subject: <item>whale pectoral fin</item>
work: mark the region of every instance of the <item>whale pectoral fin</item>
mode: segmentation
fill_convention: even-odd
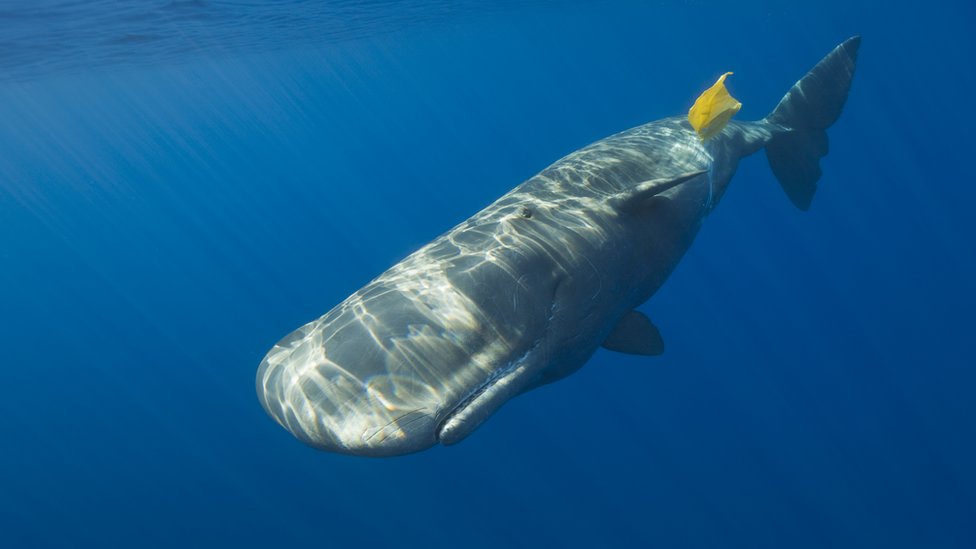
[[[641,182],[631,188],[616,194],[610,199],[613,205],[618,211],[629,212],[638,212],[652,198],[680,184],[707,173],[707,170],[698,170],[681,174],[677,176],[654,179]]]
[[[632,309],[617,324],[603,343],[603,347],[609,350],[629,354],[649,356],[661,355],[664,351],[664,342],[658,329],[645,315]]]

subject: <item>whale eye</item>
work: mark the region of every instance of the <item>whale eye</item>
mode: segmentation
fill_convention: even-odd
[[[527,207],[523,206],[518,209],[518,214],[520,217],[527,218],[527,219],[532,217],[532,210]]]

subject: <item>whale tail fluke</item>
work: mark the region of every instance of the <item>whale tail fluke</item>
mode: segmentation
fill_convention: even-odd
[[[854,72],[860,37],[856,36],[841,43],[792,87],[765,121],[780,127],[783,131],[777,132],[766,146],[766,154],[773,172],[791,201],[801,210],[808,210],[822,172],[818,161],[828,152],[828,141],[826,131],[839,117],[846,101]]]

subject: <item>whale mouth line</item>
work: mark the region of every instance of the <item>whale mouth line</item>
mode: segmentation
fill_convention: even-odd
[[[508,361],[503,367],[491,372],[485,380],[472,390],[451,409],[437,426],[435,432],[435,439],[442,444],[449,445],[459,442],[474,430],[509,399],[515,396],[528,385],[537,369],[539,352],[548,355],[546,342],[556,313],[559,282],[552,291],[550,303],[541,332],[523,352]]]
[[[505,367],[494,372],[483,382],[471,391],[454,406],[446,415],[436,428],[435,434],[438,441],[442,439],[445,428],[461,415],[483,395],[502,380],[512,375],[523,361],[528,352],[528,350],[517,359],[510,361]]]
[[[460,441],[481,424],[507,400],[517,394],[530,380],[530,359],[542,345],[544,338],[540,338],[521,354],[508,362],[505,366],[491,373],[486,380],[479,385],[458,402],[437,426],[435,433],[436,439],[443,444],[450,445]]]

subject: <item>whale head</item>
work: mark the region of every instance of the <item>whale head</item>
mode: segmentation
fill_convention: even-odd
[[[359,341],[346,332],[359,326],[350,325],[326,343],[322,330],[313,322],[295,331],[276,345],[263,360],[257,373],[257,391],[260,402],[268,414],[300,440],[313,447],[339,453],[373,456],[393,456],[419,451],[436,445],[439,416],[448,404],[442,391],[413,375],[397,375],[376,362],[382,357],[363,346],[354,344]],[[375,364],[375,373],[365,366]],[[346,356],[355,369],[348,367]]]
[[[426,285],[421,296],[405,284],[414,284],[423,277],[402,277],[403,285],[372,284],[321,318],[296,330],[276,344],[263,359],[255,380],[258,397],[267,413],[300,440],[316,448],[340,453],[369,456],[394,456],[420,451],[440,443],[452,444],[464,438],[507,401],[531,383],[543,364],[539,334],[545,333],[545,324],[496,327],[485,322],[480,310],[453,284]]]

